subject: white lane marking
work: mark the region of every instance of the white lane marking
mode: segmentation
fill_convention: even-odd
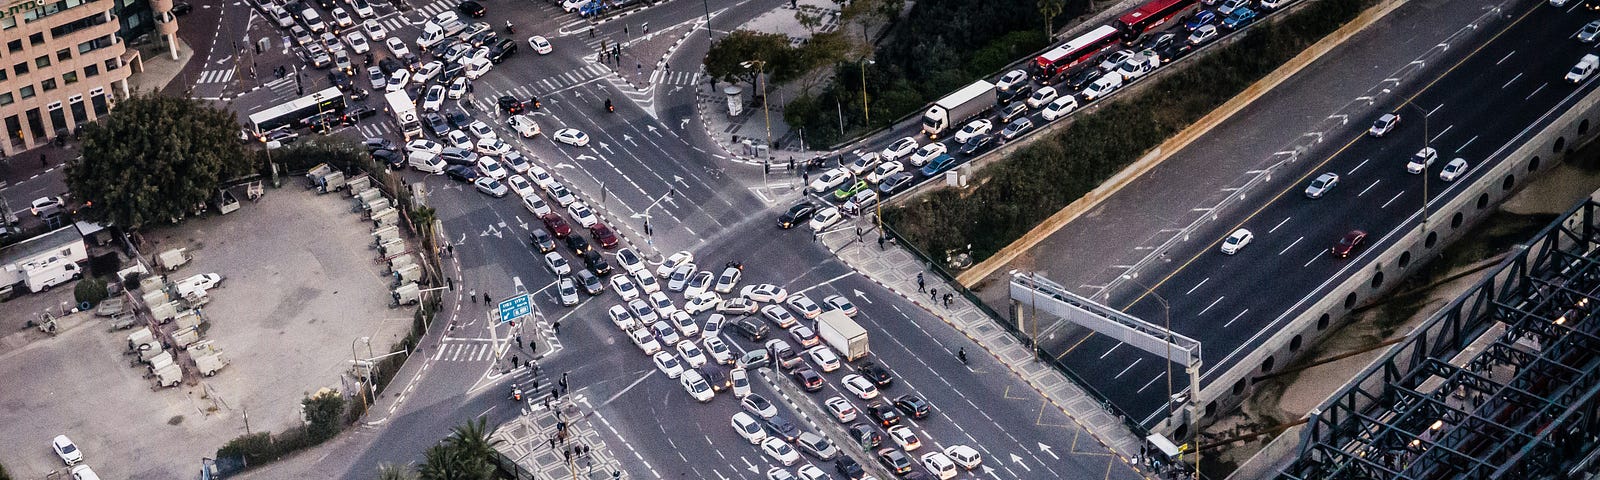
[[[1526,97],[1525,96],[1525,100],[1529,100],[1533,96],[1539,93],[1544,87],[1548,85],[1548,83],[1544,83],[1546,84],[1542,84]]]
[[[1220,296],[1198,314],[1197,316],[1203,315],[1222,300],[1226,297],[1224,296]]]
[[[1347,172],[1347,175],[1352,175],[1358,170],[1368,163],[1371,159],[1364,159],[1361,163]]]
[[[1287,217],[1281,221],[1271,229],[1267,232],[1270,234],[1275,232],[1279,228],[1289,221],[1293,217]]]
[[[1439,109],[1443,107],[1443,104],[1441,104],[1431,109],[1433,110],[1429,110],[1425,116],[1429,117]]]
[[[1381,182],[1381,180],[1375,180],[1374,182],[1357,194],[1357,197],[1360,197],[1366,193]]]
[[[1165,376],[1165,373],[1159,373],[1143,386],[1135,392],[1137,393],[1141,393],[1150,386],[1160,379]]]
[[[1243,316],[1247,313],[1249,309],[1245,309],[1238,314],[1230,320],[1224,324],[1224,328],[1226,328]]]
[[[1193,287],[1185,293],[1185,295],[1192,294],[1196,290],[1209,281],[1209,277],[1207,277]]]
[[[1406,192],[1403,191],[1399,192],[1393,197],[1384,203],[1380,208],[1381,209],[1385,208],[1391,204]],[[1424,171],[1423,173],[1425,176],[1428,172]]]
[[[1143,358],[1142,357],[1137,359],[1126,368],[1125,368],[1114,377],[1114,379],[1118,379],[1125,374],[1135,366],[1141,362],[1142,362]]]
[[[1310,260],[1303,265],[1303,267],[1307,267],[1329,251],[1325,249],[1319,251],[1319,253]]]
[[[1439,132],[1439,134],[1434,136],[1429,142],[1431,143],[1436,142],[1440,138],[1453,127],[1453,123],[1452,125],[1448,126],[1443,130]]]
[[[1523,75],[1519,72],[1510,80],[1504,84],[1501,88],[1504,89],[1506,88],[1517,80]]]
[[[1459,153],[1465,149],[1469,145],[1478,138],[1478,136],[1474,136],[1455,150],[1455,153]]]
[[[1103,359],[1118,348],[1122,343],[1119,342],[1115,344],[1109,349],[1098,358]]]
[[[1496,65],[1499,65],[1507,59],[1508,59],[1517,52],[1514,49],[1513,51],[1508,53],[1498,61],[1497,60]]]
[[[1304,239],[1304,235],[1298,238],[1288,246],[1282,250],[1281,250],[1279,254],[1280,256],[1286,252],[1291,249]]]

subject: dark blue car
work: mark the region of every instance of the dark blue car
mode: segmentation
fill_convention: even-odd
[[[1184,26],[1186,30],[1191,32],[1205,25],[1217,22],[1217,17],[1216,13],[1210,10],[1200,10],[1185,21]]]
[[[1222,27],[1229,30],[1238,30],[1247,26],[1255,20],[1258,16],[1257,12],[1248,7],[1240,7],[1232,12],[1229,16],[1222,21]]]
[[[945,154],[937,157],[932,160],[920,170],[924,176],[931,177],[937,175],[955,165],[956,161],[952,156]]]

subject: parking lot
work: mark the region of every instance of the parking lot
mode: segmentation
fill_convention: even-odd
[[[411,318],[407,309],[390,309],[389,280],[371,245],[370,224],[351,211],[352,199],[342,195],[318,195],[302,189],[292,176],[283,189],[269,190],[263,199],[227,216],[210,215],[144,233],[146,253],[186,246],[194,259],[172,275],[172,280],[201,273],[220,273],[225,279],[202,310],[209,322],[207,337],[223,350],[231,365],[196,384],[157,390],[131,356],[124,355],[130,330],[111,331],[105,319],[81,313],[63,319],[57,336],[45,337],[30,329],[4,338],[7,349],[0,357],[0,368],[8,372],[6,387],[0,394],[0,433],[15,446],[0,453],[0,461],[16,478],[41,478],[63,467],[48,445],[56,434],[67,434],[83,450],[86,462],[105,478],[187,478],[226,441],[248,432],[278,432],[299,423],[298,405],[302,397],[323,387],[343,389],[352,354],[368,357],[367,337],[374,355],[381,355],[404,335]],[[0,305],[6,319],[30,316],[56,300],[32,296]],[[70,300],[71,288],[60,288],[49,294]]]

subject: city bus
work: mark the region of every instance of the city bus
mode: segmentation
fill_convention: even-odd
[[[1141,35],[1162,25],[1171,19],[1185,15],[1195,10],[1197,4],[1196,0],[1151,0],[1123,15],[1113,22],[1113,26],[1121,32],[1124,42],[1130,44],[1137,40]]]
[[[1034,78],[1044,80],[1055,77],[1073,67],[1089,60],[1102,51],[1118,45],[1119,31],[1112,26],[1103,26],[1071,40],[1037,57],[1032,65]]]
[[[347,106],[343,93],[335,86],[311,94],[249,115],[246,127],[259,139],[267,132],[287,126],[291,128],[309,127],[301,121],[320,114],[336,116],[343,115]]]

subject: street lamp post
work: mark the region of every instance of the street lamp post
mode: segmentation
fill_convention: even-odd
[[[359,342],[366,344],[369,358],[373,357],[373,353],[371,350],[370,337],[363,336],[352,339],[352,361],[355,366],[360,367],[364,367],[366,371],[365,375],[358,382],[358,388],[360,388],[363,411],[364,414],[369,405],[367,394],[367,389],[363,384],[368,384],[371,380],[371,366],[370,362],[363,366],[356,350],[356,343]]]
[[[1135,274],[1125,274],[1120,278],[1130,281],[1144,289],[1146,293],[1152,296],[1162,307],[1164,328],[1166,337],[1167,351],[1165,362],[1168,395],[1167,399],[1169,416],[1175,415],[1173,398],[1175,393],[1173,382],[1172,366],[1172,355],[1173,333],[1171,326],[1170,305],[1164,298],[1152,288],[1137,279]],[[1187,417],[1187,428],[1190,439],[1190,450],[1196,455],[1192,463],[1197,479],[1199,475],[1198,425],[1198,412],[1191,412]],[[1199,379],[1195,374],[1197,369],[1192,365],[1186,365],[1186,369],[1190,370],[1189,389],[1190,393],[1187,403],[1192,404],[1198,401],[1199,389]]]
[[[1429,194],[1428,190],[1429,184],[1429,173],[1428,166],[1425,162],[1421,173],[1423,182],[1423,188],[1422,190],[1423,196],[1422,204],[1421,227],[1424,234],[1427,230]],[[1424,152],[1430,148],[1431,142],[1428,124],[1428,118],[1431,112],[1425,111],[1419,106],[1408,100],[1402,105],[1411,107],[1420,113],[1423,121],[1424,134],[1423,139]],[[1437,157],[1437,151],[1433,154]]]

